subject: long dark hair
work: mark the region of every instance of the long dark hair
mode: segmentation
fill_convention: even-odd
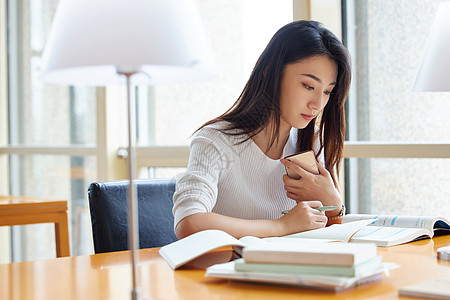
[[[324,150],[325,167],[331,174],[336,185],[336,176],[343,154],[343,148],[345,136],[345,117],[344,106],[351,80],[351,63],[348,51],[335,35],[318,22],[302,20],[289,23],[277,31],[259,58],[240,96],[230,109],[220,116],[206,123],[202,127],[220,121],[229,121],[229,126],[221,131],[225,133],[234,135],[239,134],[247,135],[243,142],[253,137],[263,130],[268,124],[274,124],[271,128],[271,140],[270,147],[277,141],[280,123],[280,111],[279,100],[281,81],[285,66],[313,56],[326,55],[336,62],[338,71],[337,76],[337,82],[327,104],[324,108],[319,121],[310,122],[307,127],[298,130],[297,151],[311,150],[316,140],[319,139],[320,149],[317,156]],[[314,129],[317,124],[320,130]]]

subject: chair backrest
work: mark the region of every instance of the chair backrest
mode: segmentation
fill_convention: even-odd
[[[129,181],[125,180],[120,181],[96,182],[90,184],[88,191],[94,246],[95,253],[99,253],[126,250],[129,249],[128,234],[128,189]],[[147,179],[145,180],[136,180],[137,189],[139,225],[139,248],[160,247],[177,240],[173,227],[174,218],[172,212],[173,203],[172,199],[175,189],[176,179]]]

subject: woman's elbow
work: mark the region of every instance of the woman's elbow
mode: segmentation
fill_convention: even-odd
[[[203,230],[199,228],[197,224],[199,223],[195,220],[198,219],[198,213],[186,217],[179,221],[175,228],[175,233],[178,239],[181,239],[199,231]]]

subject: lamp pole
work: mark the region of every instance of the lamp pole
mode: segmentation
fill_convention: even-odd
[[[125,76],[127,89],[127,105],[128,139],[128,175],[129,179],[128,198],[128,216],[129,246],[131,254],[132,276],[132,281],[131,300],[140,300],[140,289],[138,286],[137,264],[139,259],[138,256],[139,238],[138,231],[139,233],[137,199],[137,190],[135,182],[134,182],[136,174],[136,151],[135,147],[136,139],[136,120],[135,99],[131,100],[131,77],[138,72],[121,71],[118,68],[117,73],[121,75]]]

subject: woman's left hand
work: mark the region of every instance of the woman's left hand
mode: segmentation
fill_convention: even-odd
[[[328,170],[319,162],[317,164],[319,171],[319,175],[314,174],[307,171],[296,164],[288,160],[282,159],[281,162],[288,168],[302,177],[299,179],[294,179],[285,174],[283,178],[288,198],[295,200],[296,202],[305,201],[318,200],[325,206],[329,205],[336,206],[340,209],[342,201],[339,193]]]

